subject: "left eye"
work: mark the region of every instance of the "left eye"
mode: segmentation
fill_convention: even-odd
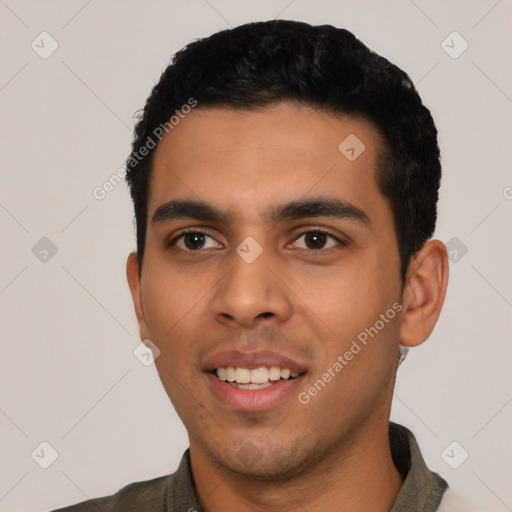
[[[212,237],[205,233],[201,232],[187,232],[183,233],[173,240],[172,245],[176,245],[180,249],[188,251],[193,251],[203,249],[214,248],[218,248],[218,244]],[[208,244],[208,238],[210,241]]]
[[[294,244],[296,244],[297,248],[304,249],[318,250],[323,249],[328,249],[337,245],[342,245],[342,242],[331,234],[321,231],[315,230],[311,230],[313,231],[304,232],[295,240]],[[302,239],[304,239],[303,243],[298,242]]]

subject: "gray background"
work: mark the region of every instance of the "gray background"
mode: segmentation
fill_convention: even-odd
[[[0,510],[40,511],[113,492],[130,481],[147,479],[174,471],[187,444],[186,434],[159,382],[154,366],[144,366],[132,353],[140,342],[124,273],[126,255],[135,247],[131,205],[125,184],[118,185],[100,201],[92,193],[120,168],[130,148],[134,112],[141,107],[171,55],[191,40],[245,22],[280,17],[348,28],[374,49],[408,71],[438,124],[444,169],[437,237],[449,243],[452,259],[450,284],[444,311],[431,340],[411,352],[400,370],[391,418],[414,430],[430,467],[442,474],[455,490],[467,496],[477,510],[512,511],[511,429],[512,413],[510,318],[512,303],[510,234],[512,201],[510,165],[511,127],[511,1],[494,1],[260,1],[195,0],[191,1],[28,1],[0,0],[1,50],[0,109],[2,170],[0,200],[0,220],[2,232],[0,290],[2,340],[0,421],[1,437]],[[45,31],[59,44],[50,56],[53,43]]]

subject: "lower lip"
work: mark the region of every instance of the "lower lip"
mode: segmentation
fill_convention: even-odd
[[[304,375],[288,380],[281,379],[270,386],[262,389],[250,390],[246,390],[237,388],[225,381],[220,380],[217,376],[212,373],[206,373],[214,391],[224,404],[234,410],[252,412],[268,410],[277,406],[283,402],[289,396],[297,393],[297,389],[300,385]]]

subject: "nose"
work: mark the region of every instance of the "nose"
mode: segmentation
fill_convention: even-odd
[[[279,324],[286,321],[291,315],[292,311],[291,292],[279,277],[279,271],[277,265],[272,263],[265,250],[256,260],[249,263],[236,253],[232,254],[232,266],[215,290],[211,305],[212,312],[216,320],[229,327],[238,326],[249,328],[254,326],[265,318]]]

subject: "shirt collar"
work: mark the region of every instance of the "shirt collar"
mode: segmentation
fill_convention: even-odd
[[[414,435],[403,426],[390,422],[389,427],[389,434],[391,449],[395,466],[405,476],[405,480],[390,511],[391,512],[413,511],[418,512],[432,512],[436,511],[448,486],[447,482],[436,473],[429,470],[424,460]]]

